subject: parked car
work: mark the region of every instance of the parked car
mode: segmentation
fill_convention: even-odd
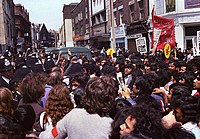
[[[63,47],[59,48],[55,48],[54,50],[52,47],[50,53],[53,54],[57,54],[55,55],[61,54],[66,58],[68,58],[71,54],[71,56],[75,55],[78,56],[82,55],[86,56],[88,60],[92,60],[90,59],[92,58],[90,49],[89,49],[85,47]]]

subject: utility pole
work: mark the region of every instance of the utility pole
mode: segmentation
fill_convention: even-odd
[[[113,0],[110,0],[110,11],[111,17],[110,15],[111,20],[110,18],[111,22],[111,48],[113,48],[116,52],[116,42],[115,33],[114,20],[113,6]]]

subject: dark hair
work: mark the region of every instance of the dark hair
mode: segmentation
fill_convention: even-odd
[[[76,89],[75,89],[73,93],[74,93],[74,100],[77,108],[82,108],[83,106],[82,107],[81,102],[85,94],[84,89],[85,88],[80,86]]]
[[[120,127],[125,121],[128,116],[131,115],[131,107],[127,108],[123,108],[119,111],[118,112],[114,118],[114,120],[111,125],[112,131],[111,130],[111,135],[108,137],[111,139],[120,139]]]
[[[24,136],[21,126],[19,124],[15,123],[12,117],[8,115],[4,114],[1,113],[0,116],[1,125],[0,126],[0,138],[3,139],[23,139],[25,138],[25,134]]]
[[[200,112],[199,108],[200,106],[199,102],[198,97],[190,96],[183,96],[179,98],[177,98],[172,100],[172,106],[175,110],[175,108],[180,108],[183,115],[182,114],[182,118],[183,120],[181,121],[183,124],[187,122],[194,122],[196,123],[198,121],[197,116]]]
[[[36,118],[34,110],[31,105],[20,105],[22,106],[18,106],[15,111],[14,115],[15,119],[17,122],[18,123],[23,127],[23,130],[24,132],[31,131],[34,123],[35,123],[35,118]]]
[[[70,78],[70,83],[75,82],[75,81],[79,83],[82,87],[85,87],[89,79],[89,76],[81,73],[74,76],[75,77]]]
[[[179,79],[179,80],[183,80],[183,78],[185,82],[184,85],[186,85],[191,91],[193,88],[193,81],[195,78],[194,79],[195,76],[193,72],[186,71],[188,72],[181,73]]]
[[[138,94],[151,94],[152,93],[152,89],[150,83],[142,76],[138,76],[137,78],[136,76],[135,85],[138,90],[139,90]]]
[[[137,105],[133,107],[132,106],[132,111],[131,116],[134,118],[136,118],[136,122],[134,131],[133,131],[134,133],[142,136],[151,138],[156,139],[161,139],[162,137],[163,132],[164,134],[164,129],[161,122],[161,113],[156,109],[146,104],[142,103]]]
[[[170,81],[170,74],[168,69],[160,69],[157,73],[160,86],[163,87]]]
[[[89,80],[86,86],[85,91],[86,95],[84,97],[82,102],[81,103],[88,113],[92,114],[96,113],[100,115],[100,116],[104,116],[108,114],[110,110],[111,109],[117,95],[117,91],[115,88],[115,81],[111,78],[106,76],[103,76],[99,77],[94,77]]]
[[[110,65],[107,65],[103,66],[103,68],[101,70],[102,75],[108,75],[106,76],[116,77],[116,72],[114,66]]]
[[[184,129],[184,128],[175,127],[173,128],[168,129],[168,131],[164,134],[163,138],[166,139],[183,139],[181,138],[186,139],[195,139],[194,133],[193,135],[191,132],[190,132]]]
[[[172,101],[177,99],[181,97],[191,96],[191,90],[187,87],[183,85],[180,85],[173,87],[172,94]]]
[[[128,108],[132,106],[130,102],[123,98],[120,98],[116,99],[116,100],[110,113],[110,117],[114,119],[115,115],[123,109]]]
[[[22,81],[20,85],[20,90],[23,96],[23,102],[26,103],[30,103],[38,101],[38,99],[39,99],[44,95],[45,89],[46,80],[46,76],[42,75],[44,74],[36,73],[31,73],[27,75]]]
[[[57,84],[59,85],[56,85],[51,89],[49,94],[47,100],[45,107],[45,118],[44,123],[45,123],[48,121],[47,118],[48,115],[51,118],[53,126],[55,126],[58,121],[62,119],[65,115],[73,109],[73,102],[72,104],[71,99],[69,93],[70,93],[68,88],[65,86],[61,84]]]

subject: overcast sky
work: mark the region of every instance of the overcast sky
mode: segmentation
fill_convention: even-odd
[[[63,5],[66,4],[74,3],[76,2],[78,3],[82,0],[13,0],[15,4],[19,4],[19,3],[25,7],[29,13],[29,17],[31,22],[34,23],[38,23],[45,24],[48,30],[51,29],[57,30],[61,27],[62,23],[62,15]]]

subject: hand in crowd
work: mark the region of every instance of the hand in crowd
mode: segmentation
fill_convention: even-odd
[[[128,87],[125,87],[122,92],[122,94],[126,99],[130,98],[131,91],[130,90]]]

